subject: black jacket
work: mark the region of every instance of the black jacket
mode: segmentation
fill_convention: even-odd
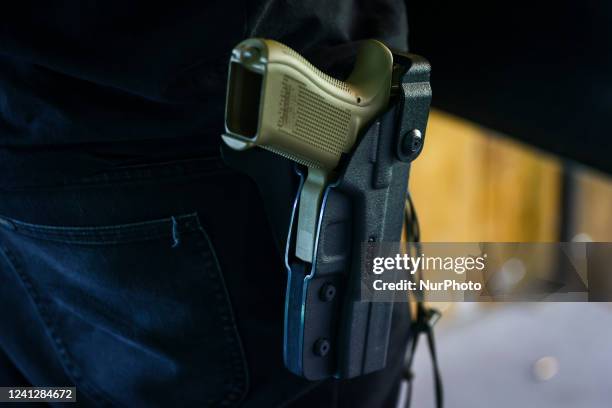
[[[279,1],[226,0],[214,2],[191,1],[178,3],[107,1],[48,3],[25,1],[16,3],[0,12],[0,187],[22,187],[26,185],[52,184],[122,165],[202,155],[217,155],[222,126],[228,58],[232,47],[244,38],[259,36],[279,40],[294,48],[323,69],[339,74],[341,63],[350,62],[356,40],[377,38],[398,49],[407,48],[407,28],[405,7],[401,0]]]

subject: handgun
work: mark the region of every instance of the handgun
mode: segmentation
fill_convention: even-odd
[[[230,147],[241,150],[258,145],[308,167],[308,172],[304,187],[301,192],[295,253],[297,257],[307,262],[312,262],[316,226],[322,192],[342,156],[351,152],[359,133],[369,122],[387,106],[390,94],[393,58],[388,48],[377,40],[367,40],[360,48],[353,71],[345,82],[335,79],[316,68],[294,50],[276,41],[264,39],[246,39],[233,49],[230,62],[225,115],[226,134],[222,137]]]
[[[285,251],[288,279],[285,299],[284,362],[290,371],[307,379],[351,378],[385,368],[393,305],[388,302],[364,302],[362,298],[364,243],[400,242],[410,163],[422,152],[431,96],[428,61],[419,56],[391,50],[377,40],[364,40],[356,56],[354,69],[345,82],[324,74],[292,49],[276,41],[256,38],[243,41],[232,50],[229,66],[225,113],[224,158],[229,164],[244,171],[252,177],[266,196],[274,196],[275,183],[271,183],[267,162],[271,156],[257,154],[258,147],[292,160],[300,180],[291,213]]]

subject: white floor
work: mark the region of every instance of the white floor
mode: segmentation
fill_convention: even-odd
[[[474,303],[459,303],[452,306],[448,319],[442,319],[436,328],[436,337],[445,393],[445,407],[488,408],[612,408],[612,305],[603,303],[539,303],[484,306]],[[412,408],[434,407],[431,364],[426,344],[423,337],[419,344],[414,370],[416,374]]]

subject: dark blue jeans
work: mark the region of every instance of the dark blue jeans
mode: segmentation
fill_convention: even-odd
[[[397,307],[388,369],[353,381],[307,382],[288,373],[282,364],[282,340],[283,302],[286,280],[281,255],[276,247],[255,185],[247,178],[228,169],[216,158],[128,167],[51,186],[31,186],[0,192],[0,386],[32,385],[41,386],[77,386],[77,398],[82,406],[264,406],[369,407],[394,406],[408,324],[407,309]]]

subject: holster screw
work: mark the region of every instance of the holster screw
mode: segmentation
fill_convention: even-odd
[[[323,301],[328,302],[334,299],[334,298],[336,294],[336,289],[334,285],[330,283],[327,283],[321,287],[319,294],[320,299]]]
[[[422,143],[422,132],[418,129],[412,129],[404,134],[402,139],[401,146],[402,154],[409,156],[419,151],[421,147]]]
[[[314,346],[314,350],[315,355],[322,357],[326,356],[329,353],[331,346],[330,342],[325,338],[320,338],[315,342]]]

